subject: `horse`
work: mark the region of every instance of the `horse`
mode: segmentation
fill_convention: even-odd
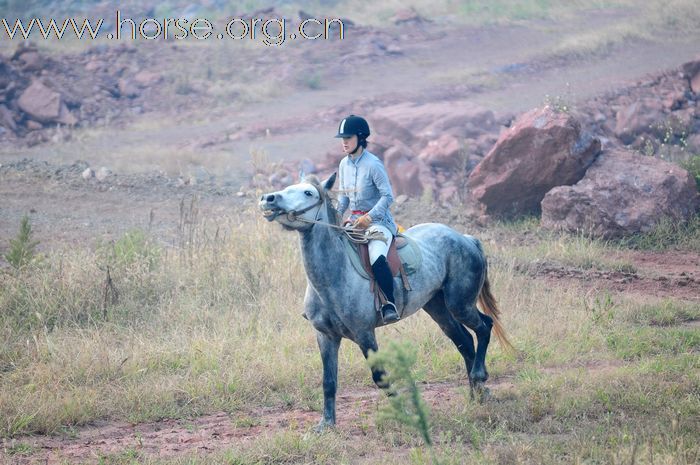
[[[378,349],[375,328],[385,325],[380,314],[376,311],[373,294],[369,292],[369,283],[354,269],[347,252],[343,228],[339,226],[339,212],[334,208],[330,193],[337,177],[335,173],[323,181],[313,175],[303,177],[300,182],[289,186],[280,191],[263,194],[257,204],[268,222],[277,221],[285,230],[297,231],[307,279],[303,315],[315,329],[323,367],[322,379],[324,400],[322,418],[313,430],[320,432],[336,424],[336,400],[339,345],[342,338],[348,338],[359,346],[365,358]],[[421,309],[425,310],[457,348],[464,360],[472,394],[484,392],[484,384],[488,378],[485,360],[492,329],[501,343],[512,349],[499,318],[499,309],[490,288],[487,272],[487,261],[480,242],[475,238],[438,223],[424,223],[412,227],[402,233],[417,242],[422,254],[422,265],[410,279],[411,291],[395,292],[397,308],[402,312],[401,321]],[[383,379],[384,371],[372,366],[372,379],[379,388],[386,390],[390,387]],[[477,339],[476,351],[472,335],[466,328],[472,329]],[[395,277],[395,289],[401,289],[400,278]],[[484,312],[478,311],[477,300]]]

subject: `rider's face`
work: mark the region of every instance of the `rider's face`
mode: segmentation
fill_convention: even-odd
[[[353,135],[353,136],[345,138],[345,137],[341,139],[342,143],[343,151],[347,154],[354,150],[357,145],[358,139],[357,135]]]

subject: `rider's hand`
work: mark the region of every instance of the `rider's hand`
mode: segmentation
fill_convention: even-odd
[[[366,229],[370,226],[372,222],[372,218],[367,214],[365,214],[357,218],[353,224],[353,228],[354,227],[358,229]]]

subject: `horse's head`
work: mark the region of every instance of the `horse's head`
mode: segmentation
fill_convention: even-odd
[[[320,181],[316,176],[310,175],[305,177],[297,184],[291,185],[280,191],[262,194],[259,206],[268,221],[278,221],[285,229],[296,230],[302,230],[310,228],[314,224],[310,221],[318,220],[337,224],[337,218],[328,193],[335,183],[336,172],[324,181]]]

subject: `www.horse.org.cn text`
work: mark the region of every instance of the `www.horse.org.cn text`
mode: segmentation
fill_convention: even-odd
[[[343,40],[345,36],[345,25],[340,18],[307,18],[297,24],[286,18],[235,18],[228,20],[225,24],[217,25],[205,18],[164,18],[160,19],[152,18],[133,19],[123,16],[120,10],[116,10],[113,27],[105,27],[105,19],[81,19],[69,18],[60,20],[35,18],[25,19],[16,19],[0,18],[0,40],[27,40],[31,38],[47,40],[69,38],[92,40],[103,38],[110,40],[182,40],[186,39],[203,40],[248,40],[259,41],[268,46],[280,46],[289,41],[302,40],[325,40],[336,39]]]

